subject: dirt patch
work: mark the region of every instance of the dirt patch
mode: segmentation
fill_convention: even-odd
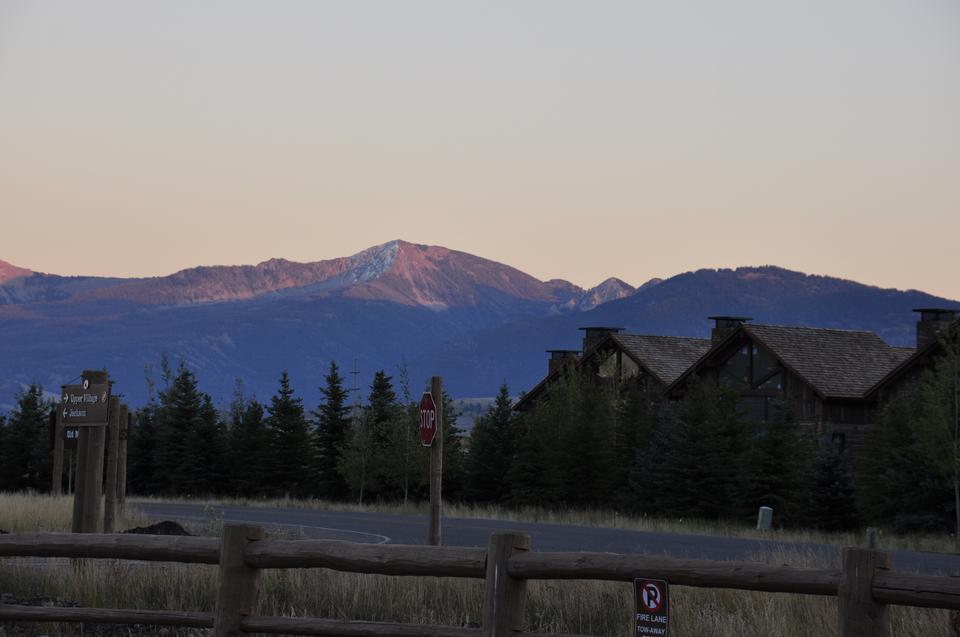
[[[178,523],[173,521],[162,521],[155,524],[143,527],[137,527],[123,531],[123,533],[136,534],[162,535],[179,536],[192,536],[185,528]]]

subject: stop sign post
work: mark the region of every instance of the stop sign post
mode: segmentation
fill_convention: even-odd
[[[428,545],[441,545],[442,464],[443,448],[442,377],[434,376],[431,380],[430,391],[423,394],[420,403],[420,431],[421,441],[424,446],[429,446],[431,459],[429,474],[430,508],[428,535]]]
[[[437,409],[435,400],[431,392],[428,391],[423,393],[420,403],[420,437],[423,445],[429,447],[433,444],[437,431]]]

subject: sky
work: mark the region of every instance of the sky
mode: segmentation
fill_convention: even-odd
[[[564,278],[586,287],[615,275],[633,284],[698,268],[769,264],[960,299],[960,3],[955,0],[664,1],[370,2],[250,2],[0,1],[0,259],[35,270],[64,274],[154,276],[197,265],[256,263],[275,256],[303,262],[342,256],[394,239],[447,246],[513,265],[541,279]]]

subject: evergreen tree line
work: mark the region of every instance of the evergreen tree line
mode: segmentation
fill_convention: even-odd
[[[632,386],[615,395],[613,389],[600,383],[587,382],[572,370],[549,388],[535,409],[523,414],[511,413],[507,389],[503,387],[492,410],[474,425],[467,462],[468,496],[472,500],[505,502],[515,506],[529,506],[597,508],[677,518],[754,520],[759,506],[772,506],[778,524],[816,527],[832,530],[858,525],[850,475],[838,451],[831,445],[818,445],[797,425],[784,404],[777,407],[776,416],[766,423],[753,423],[742,416],[735,392],[705,384],[693,384],[683,399],[672,403]]]
[[[754,520],[759,506],[772,506],[777,524],[838,530],[869,523],[905,530],[954,530],[960,489],[960,347],[954,339],[929,369],[888,399],[880,412],[871,448],[859,458],[854,480],[848,456],[798,424],[785,404],[776,405],[775,416],[765,423],[751,422],[740,413],[736,394],[722,387],[693,383],[680,401],[668,401],[632,386],[615,390],[569,372],[548,388],[536,409],[520,414],[513,410],[508,386],[502,386],[492,406],[476,421],[468,439],[458,427],[455,405],[445,394],[444,498],[518,506],[601,508],[678,518]],[[266,404],[238,389],[227,411],[218,410],[185,364],[174,370],[162,361],[162,387],[134,415],[129,438],[129,475],[131,493],[179,496],[308,497],[360,502],[421,500],[427,497],[429,455],[419,442],[418,392],[412,392],[405,370],[396,382],[383,371],[377,372],[361,407],[355,408],[336,363],[331,364],[314,409],[308,410],[283,372],[276,392]],[[49,418],[52,405],[38,385],[18,393],[16,406],[0,423],[0,490],[49,489],[51,465]]]
[[[182,363],[174,373],[165,360],[162,365],[163,386],[146,406],[136,411],[129,439],[129,480],[132,493],[178,496],[223,495],[237,497],[313,497],[331,500],[390,501],[424,498],[427,489],[428,455],[419,440],[419,410],[412,398],[406,373],[401,372],[399,397],[392,378],[381,369],[375,375],[364,404],[355,409],[336,363],[331,363],[316,409],[308,410],[301,397],[297,396],[287,372],[282,372],[276,393],[264,404],[254,396],[245,396],[240,382],[228,410],[218,413],[209,396],[200,391],[196,375]],[[445,394],[444,490],[447,497],[460,498],[464,481],[462,432],[456,425],[454,402]]]
[[[587,381],[571,370],[549,388],[535,409],[523,414],[511,413],[508,390],[503,386],[494,407],[473,426],[467,460],[467,497],[472,500],[552,507],[569,506],[614,509],[638,514],[682,518],[755,520],[760,505],[774,508],[776,525],[841,530],[874,523],[900,531],[956,531],[960,523],[960,344],[955,336],[931,367],[903,385],[885,401],[877,415],[877,426],[869,447],[855,460],[809,428],[799,425],[785,402],[774,405],[774,417],[760,424],[743,417],[735,391],[704,383],[691,385],[682,399],[672,402],[629,386],[616,393],[608,386]]]

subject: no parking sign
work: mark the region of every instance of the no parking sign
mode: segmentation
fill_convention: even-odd
[[[668,633],[669,610],[668,589],[668,581],[653,579],[639,578],[634,580],[636,604],[635,625],[635,637],[644,637],[649,636],[666,637]]]

